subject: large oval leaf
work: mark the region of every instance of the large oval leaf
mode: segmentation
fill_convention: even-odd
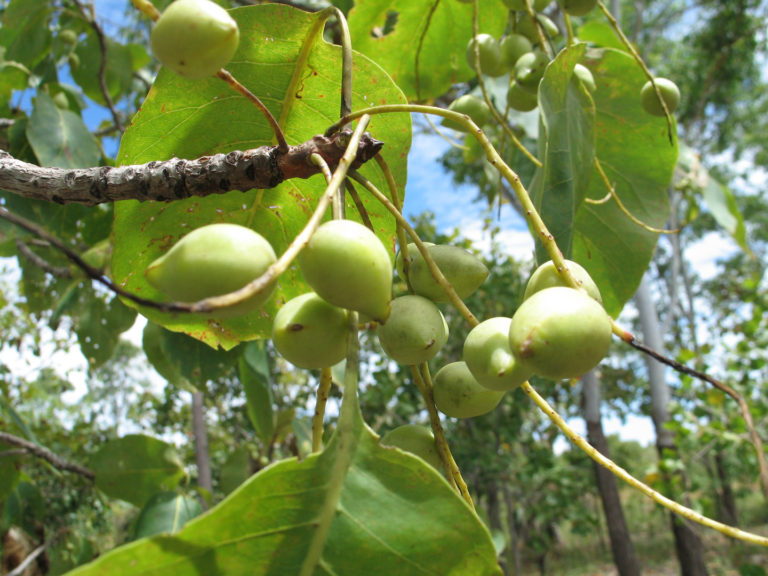
[[[647,115],[640,104],[640,90],[646,80],[642,72],[630,55],[612,49],[588,50],[584,64],[591,69],[598,87],[593,96],[596,106],[595,136],[596,155],[622,203],[631,214],[651,227],[662,227],[668,218],[669,208],[667,189],[671,181],[678,154],[677,139],[670,143],[665,119]],[[654,252],[658,235],[634,222],[612,200],[597,204],[583,203],[576,216],[573,250],[574,259],[585,266],[600,288],[605,308],[613,316],[617,316],[625,304],[634,294]],[[607,192],[605,184],[598,174],[593,173],[586,197],[594,199],[604,198]]]
[[[241,29],[241,44],[228,69],[266,104],[281,124],[290,144],[298,144],[325,130],[339,116],[341,77],[341,49],[323,41],[321,16],[289,7],[273,4],[239,8],[231,12]],[[115,211],[113,271],[115,280],[134,293],[156,300],[167,300],[146,282],[143,272],[151,262],[192,229],[214,222],[230,222],[248,226],[265,236],[279,255],[305,224],[325,186],[321,175],[305,180],[293,180],[271,190],[255,190],[163,203],[120,202]],[[163,69],[122,141],[118,161],[124,165],[174,157],[193,158],[213,153],[248,149],[275,143],[272,132],[257,109],[215,77],[191,82]],[[240,341],[268,336],[277,305],[307,290],[298,270],[293,268],[283,275],[274,294],[263,309],[247,316],[217,323],[202,317],[163,314],[151,308],[141,308],[142,314],[174,331],[183,331],[209,344],[230,348]],[[387,103],[404,103],[405,97],[384,71],[365,57],[355,54],[353,106],[358,108]],[[409,115],[374,117],[368,130],[386,145],[383,154],[392,169],[399,187],[404,188],[407,155],[411,132]],[[371,198],[361,195],[379,237],[394,251],[394,219]],[[362,171],[384,191],[387,185],[376,166],[364,166]],[[348,203],[348,217],[359,218],[353,203]]]
[[[411,100],[423,100],[437,97],[448,91],[452,84],[471,79],[475,74],[466,61],[466,48],[473,35],[473,4],[450,0],[374,0],[359,3],[349,13],[349,24],[356,48],[383,66]],[[506,25],[508,10],[500,0],[479,0],[479,30],[497,37],[502,34]]]
[[[492,540],[482,523],[437,471],[416,457],[394,449],[381,447],[372,432],[363,423],[358,414],[354,428],[343,440],[338,435],[321,455],[312,455],[302,462],[290,458],[263,469],[207,514],[191,521],[174,536],[158,536],[124,546],[73,572],[72,576],[112,575],[185,576],[216,574],[221,576],[300,575],[304,565],[314,540],[321,539],[321,553],[308,565],[314,575],[358,576],[362,574],[409,576],[500,576]],[[318,535],[318,526],[329,512],[333,517],[327,540]],[[350,458],[348,466],[337,466],[339,458]],[[342,482],[341,491],[334,489]]]

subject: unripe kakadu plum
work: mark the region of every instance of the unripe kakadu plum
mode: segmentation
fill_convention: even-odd
[[[667,78],[654,78],[654,81],[658,87],[670,113],[674,112],[680,101],[680,93],[679,89],[675,83]],[[641,100],[643,108],[650,114],[656,116],[665,116],[664,110],[657,96],[652,83],[648,81],[641,90]]]
[[[547,55],[540,51],[537,50],[527,53],[520,57],[515,65],[514,78],[517,84],[523,89],[536,93],[540,82],[549,63],[549,59]]]
[[[459,297],[463,299],[475,292],[487,278],[489,271],[480,259],[462,248],[450,245],[439,245],[427,244],[427,250],[445,277],[452,285]],[[411,243],[407,247],[409,264],[408,277],[414,292],[435,302],[450,302],[448,296],[432,275],[424,259],[415,244]],[[405,279],[403,264],[402,253],[399,253],[396,260],[396,267],[401,278]]]
[[[385,322],[389,314],[393,268],[388,251],[376,235],[364,225],[348,220],[332,220],[320,225],[307,245],[298,256],[299,265],[306,282],[323,299],[336,306],[361,312],[378,322]]]
[[[580,64],[576,64],[574,68],[574,75],[580,79],[589,92],[595,92],[597,87],[595,82],[594,77],[589,69],[584,66]]]
[[[516,62],[523,54],[530,52],[533,48],[531,41],[526,37],[520,34],[513,33],[503,37],[500,41],[500,46],[503,62],[507,69],[513,70]]]
[[[161,15],[153,27],[151,34],[151,47],[154,54],[162,64],[182,76],[193,79],[206,77],[214,74],[229,62],[237,49],[239,41],[239,30],[237,24],[227,11],[210,0],[175,0]]]
[[[484,126],[490,119],[491,113],[489,108],[485,101],[475,96],[465,94],[456,99],[449,105],[448,109],[459,113],[468,115],[478,127]],[[465,126],[447,118],[443,118],[442,125],[457,131],[466,132],[469,131]]]
[[[377,332],[381,346],[390,358],[403,365],[414,365],[429,361],[446,343],[449,333],[447,324],[442,314],[435,304],[426,298],[416,295],[407,295],[396,298],[392,301],[390,317],[384,325],[378,327]]]
[[[498,41],[493,36],[484,33],[478,35],[470,40],[466,49],[466,60],[471,69],[475,70],[475,44],[478,45],[481,69],[483,74],[488,76],[497,77],[502,75],[506,72],[506,68],[503,62],[501,49]]]
[[[538,44],[538,36],[537,27],[528,13],[524,11],[520,11],[517,15],[516,29],[516,33],[524,35],[531,40],[534,44]],[[556,24],[549,18],[542,14],[537,14],[536,19],[543,29],[545,37],[554,38],[558,36],[560,32]]]
[[[464,361],[450,363],[442,367],[433,378],[435,406],[445,415],[458,418],[470,418],[485,414],[493,410],[499,403],[505,392],[491,390],[480,385],[470,371]]]
[[[506,391],[514,389],[530,378],[533,372],[515,358],[510,348],[509,335],[511,319],[504,317],[496,317],[484,321],[472,329],[465,340],[463,350],[463,359],[471,372],[481,386],[495,391]]]
[[[345,310],[331,305],[314,293],[310,292],[291,299],[280,308],[274,319],[272,337],[275,348],[283,357],[296,366],[309,369],[317,369],[333,366],[345,358],[347,351],[348,329],[348,316]]]
[[[443,468],[442,461],[436,447],[434,436],[431,430],[423,426],[409,424],[401,426],[390,431],[381,438],[380,443],[385,446],[392,446],[416,455],[436,469],[440,470]]]
[[[154,261],[145,271],[147,282],[175,301],[192,302],[238,290],[264,273],[276,260],[275,252],[267,240],[251,229],[234,224],[221,223],[204,226],[192,231],[179,240],[169,251]],[[242,315],[257,309],[268,299],[274,289],[274,282],[262,292],[235,306],[218,310],[210,314],[220,318]]]
[[[610,319],[600,304],[580,290],[564,287],[551,287],[537,292],[523,302],[513,316],[509,334],[511,350],[518,360],[534,373],[553,380],[580,377],[598,364],[606,354],[610,345],[612,332]]]
[[[597,4],[597,0],[557,0],[565,13],[571,16],[583,16],[590,12]]]
[[[507,102],[510,108],[522,112],[527,112],[535,109],[538,105],[538,97],[537,93],[521,88],[516,81],[513,80],[510,84],[507,94]]]
[[[553,261],[550,260],[537,268],[528,280],[524,294],[524,300],[528,298],[535,293],[546,288],[557,287],[570,287],[558,272]],[[582,266],[575,262],[570,260],[565,260],[566,265],[571,274],[577,282],[587,293],[591,297],[599,303],[602,303],[601,295],[599,289],[589,274]]]

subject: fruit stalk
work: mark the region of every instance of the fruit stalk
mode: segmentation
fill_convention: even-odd
[[[332,375],[330,366],[322,369],[317,392],[316,403],[313,419],[312,428],[312,452],[318,452],[322,449],[323,427],[324,414],[332,383]]]
[[[583,438],[568,426],[564,419],[535,390],[529,383],[525,382],[521,387],[534,402],[567,437],[580,449],[596,462],[608,470],[616,476],[669,510],[687,519],[715,530],[727,536],[762,546],[768,547],[768,538],[747,532],[718,522],[700,514],[666,497],[632,476],[631,474],[598,451]]]

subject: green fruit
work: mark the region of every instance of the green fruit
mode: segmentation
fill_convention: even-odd
[[[468,115],[477,126],[481,127],[487,123],[490,119],[491,115],[490,109],[484,100],[471,95],[462,95],[450,104],[448,109],[459,113]],[[445,117],[442,121],[442,125],[457,131],[465,132],[469,131],[466,127]]]
[[[154,261],[145,271],[147,282],[175,301],[191,302],[235,291],[262,275],[276,259],[275,253],[268,241],[251,229],[233,224],[222,223],[204,226],[189,233],[178,241],[169,251]],[[235,306],[215,311],[212,315],[220,318],[242,315],[257,309],[268,299],[274,288],[273,284],[262,292]]]
[[[307,283],[323,299],[336,306],[361,312],[378,322],[385,322],[389,314],[393,268],[388,250],[374,233],[362,224],[348,220],[332,220],[320,225],[307,245],[298,256],[299,265]]]
[[[503,75],[506,71],[502,58],[502,52],[498,41],[492,36],[488,34],[479,34],[470,40],[466,49],[466,59],[469,66],[475,71],[475,54],[474,47],[478,44],[481,70],[484,75],[495,77]]]
[[[490,390],[480,385],[470,371],[465,362],[461,361],[448,364],[442,367],[433,378],[435,406],[445,415],[458,418],[470,418],[485,414],[493,410],[499,403],[505,392]]]
[[[528,281],[524,295],[524,300],[529,298],[533,294],[546,288],[557,287],[569,287],[557,270],[552,260],[548,261],[537,268]],[[602,303],[601,295],[599,289],[589,274],[582,266],[575,262],[570,260],[565,260],[566,265],[574,278],[581,287],[585,290],[587,294],[599,303]]]
[[[588,90],[590,92],[595,92],[597,87],[593,76],[590,70],[584,66],[580,64],[576,64],[574,68],[574,75],[581,80],[581,81]]]
[[[509,340],[510,318],[502,317],[495,317],[487,320],[474,327],[468,335],[464,343],[463,352],[463,359],[472,374],[480,385],[491,390],[502,391],[513,390],[531,377],[532,372],[519,362],[511,352]]]
[[[527,12],[519,12],[516,25],[516,32],[530,39],[534,44],[538,44],[538,32],[533,20]],[[545,37],[553,38],[558,36],[560,32],[556,24],[549,18],[542,14],[537,14],[536,18],[544,30]]]
[[[78,34],[74,30],[70,29],[65,29],[60,32],[59,37],[64,43],[72,45],[76,44],[78,41]]]
[[[513,80],[510,84],[507,94],[507,102],[510,108],[518,111],[525,112],[535,109],[538,105],[538,99],[537,94],[522,88]]]
[[[415,295],[405,295],[392,300],[390,317],[384,325],[378,327],[377,331],[380,343],[386,354],[395,361],[404,365],[414,365],[429,361],[446,343],[448,336],[448,326],[442,314],[435,304],[426,298]]]
[[[279,309],[274,319],[272,337],[275,348],[283,357],[296,366],[309,369],[318,369],[335,365],[346,357],[347,349],[348,320],[346,311],[328,303],[314,293],[310,292],[291,299]]]
[[[540,51],[533,51],[525,54],[519,58],[515,65],[514,78],[516,82],[521,88],[535,93],[549,63],[549,59],[547,55]]]
[[[183,77],[195,79],[213,75],[230,61],[238,46],[239,40],[239,30],[237,24],[227,11],[210,0],[175,0],[161,15],[153,27],[151,34],[151,47],[154,54],[162,64]]]
[[[502,60],[507,69],[514,69],[514,65],[522,55],[531,51],[533,47],[531,41],[526,37],[520,34],[510,34],[502,38],[500,42],[500,47],[502,56]]]
[[[390,431],[381,438],[380,443],[385,446],[392,446],[413,454],[417,456],[438,470],[442,470],[443,466],[442,461],[436,447],[434,436],[431,430],[423,426],[413,425],[410,424],[401,426]]]
[[[667,78],[654,78],[654,81],[658,87],[670,113],[674,112],[680,101],[680,93],[679,89],[675,83]],[[641,90],[641,100],[643,108],[650,114],[656,116],[666,116],[663,107],[657,96],[652,83],[648,81]]]
[[[606,354],[610,345],[612,332],[610,319],[600,304],[580,290],[564,287],[551,287],[537,292],[523,302],[513,316],[509,334],[511,350],[518,360],[534,373],[553,380],[579,377],[596,366]]]
[[[597,0],[557,0],[564,12],[571,16],[583,16],[590,12],[597,4]]]
[[[69,110],[69,102],[67,97],[64,92],[59,92],[54,95],[52,99],[56,107],[62,110]]]
[[[430,255],[446,278],[453,286],[459,297],[463,299],[475,292],[485,280],[490,272],[480,259],[462,248],[456,246],[427,244],[427,249]],[[414,243],[410,243],[408,247],[409,270],[408,275],[411,286],[415,293],[436,302],[450,302],[448,296],[432,276],[423,257]],[[405,279],[402,257],[402,253],[398,253],[396,267],[401,278]]]

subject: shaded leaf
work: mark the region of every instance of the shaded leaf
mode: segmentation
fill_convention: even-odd
[[[500,575],[493,544],[486,528],[437,472],[418,458],[383,447],[357,416],[354,428],[343,444],[336,438],[325,451],[300,462],[294,459],[284,460],[262,470],[210,512],[190,522],[175,536],[158,536],[126,545],[71,573],[75,576],[106,574],[117,576],[140,573],[146,576],[172,574],[180,576],[203,574],[240,575],[299,574],[316,532],[318,520],[329,511],[333,516],[330,532],[312,573],[317,575],[356,576],[361,574],[473,576]],[[349,466],[337,466],[337,458],[350,456]],[[337,481],[342,482],[340,493],[334,490]],[[342,471],[343,479],[334,477]]]
[[[537,172],[531,187],[532,200],[565,258],[571,257],[575,215],[584,200],[593,170],[594,154],[594,105],[588,91],[573,74],[574,65],[582,59],[586,46],[582,44],[577,44],[561,51],[547,67],[539,88],[540,126],[539,133],[539,156],[543,165]],[[539,234],[533,234],[537,241],[537,259],[542,263],[550,259],[539,240]]]
[[[154,495],[143,507],[136,521],[134,532],[134,539],[144,538],[163,533],[173,534],[179,531],[188,521],[202,513],[202,507],[197,499],[173,492],[161,492]]]
[[[418,1],[408,0],[374,0],[359,3],[349,12],[349,27],[357,49],[384,67],[410,100],[423,100],[440,96],[449,90],[452,84],[468,80],[476,74],[466,62],[467,45],[473,36],[471,3],[441,0]],[[498,37],[503,33],[509,11],[500,0],[479,0],[479,31]]]
[[[100,366],[110,359],[120,339],[121,334],[132,327],[136,317],[136,311],[125,306],[119,298],[115,297],[106,302],[89,287],[81,291],[79,307],[80,311],[79,315],[75,318],[76,326],[75,330],[82,353],[88,361],[91,368],[95,368]]]
[[[122,499],[135,505],[141,507],[157,492],[174,488],[185,475],[181,462],[174,448],[170,445],[154,438],[142,435],[129,435],[122,438],[107,442],[91,457],[90,466],[95,474],[95,483],[97,487],[111,497]]]
[[[595,136],[596,140],[596,155],[621,201],[629,212],[649,226],[662,227],[667,220],[669,209],[667,189],[671,181],[677,158],[677,143],[670,144],[665,119],[648,115],[640,105],[639,94],[646,77],[629,54],[609,49],[597,50],[587,50],[585,63],[593,73],[598,88],[593,95],[596,106]],[[585,267],[600,288],[604,307],[614,318],[634,294],[654,252],[658,235],[635,223],[620,210],[614,200],[599,204],[583,203],[576,216],[573,258]],[[590,181],[587,197],[597,200],[605,197],[608,189],[596,172]]]
[[[69,168],[82,168],[98,165],[100,158],[99,147],[80,116],[68,110],[62,110],[56,106],[50,96],[43,92],[37,92],[33,111],[29,119],[26,132],[30,144],[42,166]]]
[[[142,342],[142,346],[148,360],[159,374],[169,382],[178,386],[187,387],[192,386],[186,381],[177,367],[173,365],[163,351],[163,334],[166,330],[153,322],[147,322],[143,331]]]
[[[249,419],[259,437],[265,445],[270,445],[275,429],[275,417],[273,409],[274,401],[271,384],[266,350],[261,342],[251,342],[246,345],[243,355],[239,362],[239,378],[245,392],[247,402],[246,407]]]
[[[27,476],[23,475],[8,495],[3,504],[0,519],[0,534],[13,525],[18,526],[30,534],[35,534],[40,521],[45,517],[45,502],[42,495],[36,486],[32,484]]]
[[[219,487],[223,493],[228,495],[249,478],[251,474],[251,459],[249,449],[245,446],[238,446],[231,452],[222,466]]]
[[[163,330],[160,336],[161,349],[172,368],[194,387],[201,389],[208,381],[216,379],[225,373],[231,370],[236,361],[239,352],[214,349],[207,345],[184,334]]]
[[[340,105],[341,49],[323,41],[320,16],[283,5],[244,6],[230,12],[244,32],[238,51],[227,68],[269,107],[285,131],[289,143],[297,144],[323,132],[338,117]],[[120,202],[116,208],[113,277],[128,290],[156,300],[168,299],[148,284],[143,273],[147,266],[190,230],[214,222],[229,222],[248,226],[263,235],[280,255],[305,224],[319,195],[326,189],[321,175],[305,180],[295,179],[273,189],[230,193],[167,203]],[[119,158],[121,164],[167,159],[171,157],[193,158],[212,153],[247,149],[274,143],[274,135],[258,110],[216,78],[189,81],[162,69],[144,103],[122,140]],[[211,345],[230,348],[241,341],[269,336],[274,315],[281,303],[307,290],[297,268],[292,268],[283,275],[272,297],[259,312],[218,322],[206,317],[163,313],[147,308],[140,309],[149,319],[175,331],[183,331]],[[374,117],[368,130],[385,144],[383,155],[393,171],[400,190],[404,189],[407,153],[411,135],[410,115],[402,114]],[[386,103],[404,103],[404,96],[382,69],[358,53],[355,57],[353,106],[357,108]],[[369,195],[361,195],[378,235],[394,255],[394,219]],[[360,170],[384,191],[387,186],[377,167],[371,163]],[[347,217],[359,220],[356,207],[348,201]]]
[[[48,22],[52,14],[51,5],[47,0],[12,0],[7,6],[2,14],[2,26],[0,26],[0,45],[6,48],[5,59],[17,61],[32,69],[47,56],[52,37]]]
[[[13,448],[3,443],[0,443],[0,502],[4,501],[13,491],[21,477],[21,473],[20,469],[21,465],[20,459],[16,456],[7,456],[2,453]]]
[[[73,78],[87,96],[102,106],[107,105],[100,86],[99,73],[102,61],[101,47],[94,31],[89,28],[85,34],[85,38],[79,42],[75,51],[79,59],[79,66],[71,68]],[[131,89],[133,68],[132,51],[130,46],[115,43],[107,37],[106,42],[107,52],[106,67],[104,73],[105,83],[111,99],[114,101]],[[146,59],[146,48],[144,52]]]

